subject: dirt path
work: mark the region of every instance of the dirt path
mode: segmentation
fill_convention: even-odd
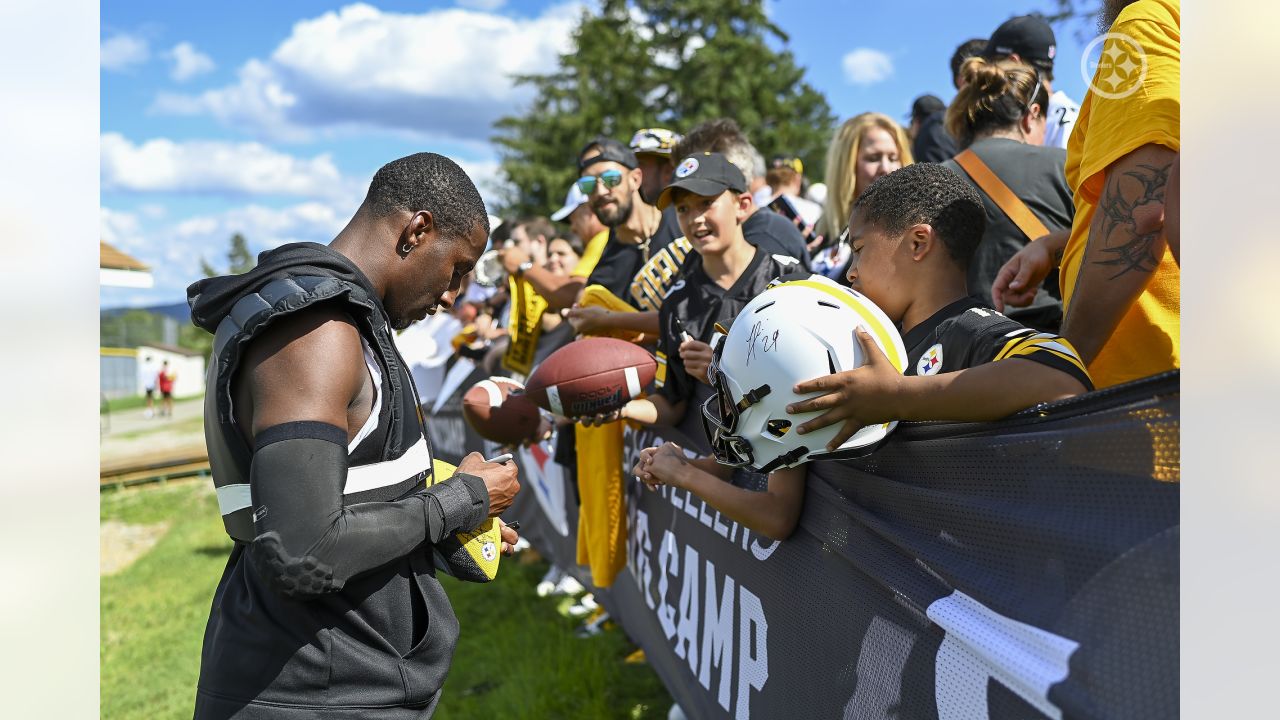
[[[114,520],[108,520],[100,523],[100,575],[105,576],[120,572],[141,557],[157,543],[169,529],[170,523],[166,522],[147,525],[129,524]]]
[[[205,452],[203,429],[203,398],[199,397],[175,402],[173,417],[146,418],[142,408],[111,413],[108,431],[101,436],[100,449],[100,465],[104,469],[136,464],[147,460],[189,455],[199,455]]]

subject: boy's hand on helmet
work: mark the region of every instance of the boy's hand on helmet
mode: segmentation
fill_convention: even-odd
[[[897,419],[895,409],[903,378],[863,328],[859,327],[855,335],[864,352],[867,361],[859,368],[798,383],[794,388],[795,394],[825,393],[820,396],[793,403],[787,407],[787,413],[794,414],[819,411],[827,412],[798,426],[796,431],[802,435],[839,422],[843,423],[838,433],[826,446],[828,451],[835,450],[863,427]]]

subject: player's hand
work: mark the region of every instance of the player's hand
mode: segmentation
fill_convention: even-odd
[[[604,320],[609,314],[608,309],[598,306],[575,306],[566,311],[565,316],[568,320],[578,335],[590,335],[605,327]]]
[[[896,402],[903,378],[863,328],[859,327],[854,334],[866,355],[866,362],[859,368],[798,383],[794,388],[795,394],[824,393],[820,396],[791,404],[787,408],[787,413],[794,414],[819,411],[827,412],[798,426],[797,433],[804,434],[839,422],[843,423],[838,433],[826,446],[828,451],[835,450],[864,426],[895,420]]]
[[[713,357],[711,345],[695,340],[686,340],[680,344],[678,350],[686,370],[689,374],[705,384],[709,384],[707,377],[707,369]]]
[[[529,253],[517,247],[504,247],[498,251],[498,256],[502,265],[508,274],[514,275],[522,264],[530,260]]]
[[[510,556],[514,554],[515,546],[519,539],[516,530],[507,525],[501,518],[496,518],[500,528],[501,546],[501,552],[505,555]]]
[[[995,309],[1000,312],[1004,312],[1006,305],[1014,307],[1024,307],[1029,305],[1034,299],[1038,290],[1054,267],[1050,252],[1043,242],[1036,241],[1027,244],[1006,262],[999,270],[991,288],[991,293]]]
[[[473,452],[465,456],[457,468],[457,472],[470,474],[482,478],[488,491],[490,503],[488,516],[496,517],[509,508],[520,488],[517,465],[511,460],[501,464],[487,462],[479,452]]]

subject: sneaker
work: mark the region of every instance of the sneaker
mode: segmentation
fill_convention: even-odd
[[[584,617],[599,609],[599,605],[594,600],[593,596],[588,593],[580,598],[578,602],[567,609],[567,613],[572,617],[579,618]]]
[[[575,596],[583,593],[586,589],[583,585],[572,576],[565,572],[561,579],[560,579],[552,593],[556,595],[568,595]]]
[[[558,567],[553,565],[535,587],[535,592],[538,597],[546,597],[553,594],[564,576],[563,571]]]
[[[586,619],[583,625],[575,631],[575,636],[579,638],[585,638],[594,636],[600,634],[603,630],[611,629],[610,616],[604,609],[598,607]]]

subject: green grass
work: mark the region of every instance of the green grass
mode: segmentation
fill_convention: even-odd
[[[619,629],[586,640],[573,637],[577,622],[559,616],[553,600],[536,597],[532,588],[548,567],[543,561],[527,564],[505,558],[497,581],[479,586],[443,578],[463,630],[436,717],[445,720],[498,717],[504,720],[556,718],[664,718],[671,700],[655,674],[646,664],[623,664],[623,658],[634,649]],[[101,706],[103,718],[187,718],[191,716],[202,636],[212,596],[230,546],[218,518],[215,495],[202,483],[175,483],[168,486],[103,493],[100,518],[140,524],[170,522],[169,531],[149,552],[119,574],[101,579]]]

